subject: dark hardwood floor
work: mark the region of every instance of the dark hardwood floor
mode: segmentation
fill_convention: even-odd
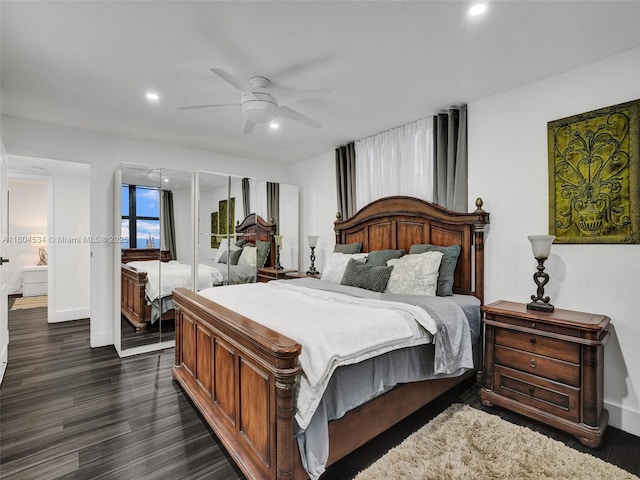
[[[177,384],[172,381],[170,371],[173,361],[173,349],[121,359],[112,347],[89,348],[89,321],[85,320],[47,325],[45,308],[10,311],[9,325],[10,331],[9,363],[0,391],[0,479],[72,479],[190,479],[231,480],[244,478]],[[349,479],[452,403],[461,402],[501,416],[507,420],[537,430],[581,451],[587,452],[640,476],[640,438],[610,427],[606,431],[602,448],[595,450],[587,449],[569,435],[501,409],[484,407],[480,404],[477,386],[470,382],[445,395],[330,468],[322,479]]]

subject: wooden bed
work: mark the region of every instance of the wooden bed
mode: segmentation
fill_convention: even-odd
[[[134,261],[156,260],[160,258],[163,263],[172,260],[169,251],[156,249],[122,249],[121,282],[121,310],[122,314],[138,332],[146,330],[150,324],[151,318],[151,305],[147,304],[145,296],[145,288],[147,280],[147,273],[125,264]],[[253,243],[257,240],[266,241],[271,243],[270,253],[267,259],[267,266],[275,265],[275,236],[276,226],[269,223],[256,214],[251,214],[237,224],[235,230],[238,237]],[[161,320],[172,320],[176,317],[174,310],[170,310],[162,314]]]
[[[173,291],[176,308],[176,339],[174,377],[181,385],[246,476],[251,479],[307,479],[294,436],[294,385],[300,370],[298,359],[302,347],[293,340],[185,289]],[[364,251],[388,249],[409,249],[412,244],[462,245],[456,270],[454,291],[483,298],[484,228],[489,222],[489,214],[482,210],[482,201],[478,199],[476,212],[469,214],[452,212],[434,204],[408,197],[388,197],[369,204],[348,220],[335,222],[336,243],[362,242]],[[432,380],[401,385],[329,423],[329,465],[343,457],[475,373],[471,371],[461,377]]]

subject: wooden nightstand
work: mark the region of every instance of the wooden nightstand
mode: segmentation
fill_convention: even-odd
[[[610,320],[607,316],[557,309],[552,312],[528,311],[525,304],[503,301],[499,301],[483,307],[485,330],[485,350],[483,384],[480,395],[483,404],[504,407],[575,435],[580,442],[590,447],[599,447],[608,421],[608,413],[603,407],[603,347],[610,333],[604,330]]]
[[[288,279],[287,275],[290,273],[297,272],[297,270],[291,269],[277,269],[274,267],[265,267],[261,268],[258,268],[258,282],[268,282],[272,280],[277,280]]]
[[[308,275],[304,272],[292,269],[282,269],[278,270],[273,267],[258,268],[258,281],[263,282],[267,282],[273,280],[285,280],[299,278],[320,278],[321,274],[319,273],[312,275]]]
[[[286,274],[286,275],[288,279],[303,278],[313,278],[318,279],[321,277],[321,273],[317,272],[313,274],[307,274],[306,272],[298,271],[293,271]]]

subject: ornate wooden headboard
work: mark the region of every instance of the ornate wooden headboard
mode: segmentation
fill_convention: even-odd
[[[122,263],[126,263],[134,261],[143,261],[156,260],[160,259],[163,263],[172,260],[170,250],[150,249],[139,249],[123,248],[121,251]]]
[[[431,244],[445,246],[457,244],[462,247],[455,272],[454,293],[474,295],[483,302],[484,284],[484,229],[489,223],[489,214],[482,209],[483,202],[480,198],[476,202],[477,210],[472,213],[454,212],[435,204],[415,198],[402,196],[393,196],[377,200],[364,207],[349,219],[335,222],[336,244],[362,242],[364,252],[387,249],[403,249],[408,253],[412,244]]]
[[[276,258],[276,248],[275,243],[276,225],[268,222],[254,212],[245,218],[242,222],[238,222],[235,228],[238,239],[244,239],[248,242],[254,243],[258,240],[271,243],[269,254],[264,267],[275,266]]]

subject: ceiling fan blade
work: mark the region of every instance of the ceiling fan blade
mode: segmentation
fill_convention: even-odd
[[[175,107],[179,110],[185,110],[198,109],[215,107],[234,106],[240,106],[240,104],[205,104],[201,105],[185,106]]]
[[[253,100],[257,100],[257,99],[249,87],[241,82],[241,81],[227,72],[223,69],[219,68],[211,68],[210,70],[232,85],[243,93],[248,96]]]
[[[287,118],[316,128],[321,128],[322,124],[300,113],[285,106],[281,106],[278,110],[279,117]]]
[[[312,89],[287,92],[277,93],[277,97],[280,103],[285,104],[290,102],[294,102],[314,97],[330,94],[331,90],[327,88],[320,88],[316,89]]]
[[[243,130],[243,134],[248,134],[252,132],[256,124],[254,122],[247,120],[245,120],[244,128]]]

